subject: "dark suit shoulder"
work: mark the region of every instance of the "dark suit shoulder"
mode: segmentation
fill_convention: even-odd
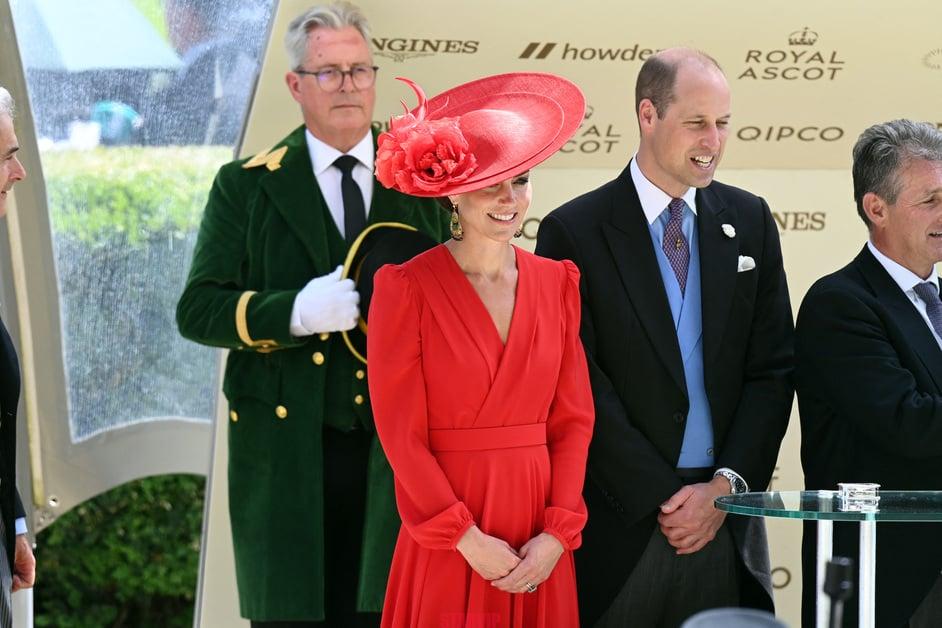
[[[859,298],[864,297],[872,298],[873,294],[859,269],[858,261],[854,260],[838,270],[823,276],[814,282],[807,292],[804,300],[811,298],[816,299],[826,295],[838,293],[845,293]]]
[[[711,184],[704,189],[717,196],[719,199],[739,205],[760,205],[762,201],[761,197],[749,191],[727,184],[714,180]]]
[[[611,214],[613,201],[620,195],[626,193],[625,186],[630,184],[630,178],[627,182],[622,175],[590,191],[584,193],[568,201],[556,209],[547,214],[547,218],[552,217],[559,220],[572,229],[576,229],[581,225],[593,225],[607,218]]]
[[[866,321],[870,324],[881,326],[880,321],[886,316],[885,308],[862,275],[854,262],[839,270],[824,276],[813,283],[802,300],[796,320],[796,330],[797,348],[800,353],[806,346],[806,340],[813,339],[813,346],[807,347],[811,352],[821,348],[817,343],[829,341],[828,334],[820,338],[821,330],[830,329],[836,324],[857,324]]]
[[[710,185],[699,191],[698,198],[706,200],[710,205],[717,208],[724,207],[734,209],[737,223],[736,228],[752,226],[760,231],[765,229],[764,224],[772,221],[771,212],[763,198],[753,193],[743,189],[716,181],[713,181]]]

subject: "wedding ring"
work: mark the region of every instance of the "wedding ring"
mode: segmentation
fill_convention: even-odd
[[[533,593],[537,590],[537,586],[528,581],[524,583],[525,585],[526,591],[529,593]]]

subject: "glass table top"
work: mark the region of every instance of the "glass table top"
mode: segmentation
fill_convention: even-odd
[[[861,505],[849,504],[842,499],[838,491],[823,490],[819,491],[783,491],[746,493],[720,497],[715,500],[715,507],[729,513],[754,516],[816,520],[853,521],[888,521],[906,522],[925,521],[942,521],[942,491],[879,491],[879,502]]]

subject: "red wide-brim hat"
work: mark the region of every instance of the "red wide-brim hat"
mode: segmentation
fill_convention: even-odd
[[[382,185],[413,196],[438,197],[482,189],[525,172],[550,157],[570,139],[583,121],[585,109],[585,97],[574,83],[557,75],[542,73],[508,73],[483,78],[460,85],[427,100],[421,88],[408,79],[399,78],[412,87],[419,100],[418,106],[409,113],[391,118],[389,131],[379,135],[376,159],[376,176]]]

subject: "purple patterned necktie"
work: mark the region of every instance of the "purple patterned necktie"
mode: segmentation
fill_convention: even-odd
[[[687,277],[690,254],[688,244],[682,231],[682,223],[685,204],[684,200],[680,198],[673,198],[669,204],[670,217],[665,229],[662,244],[662,248],[676,276],[682,294],[684,294]]]
[[[933,283],[929,282],[923,282],[913,287],[916,293],[925,304],[928,317],[937,335],[942,337],[942,300],[940,297],[939,291]]]

